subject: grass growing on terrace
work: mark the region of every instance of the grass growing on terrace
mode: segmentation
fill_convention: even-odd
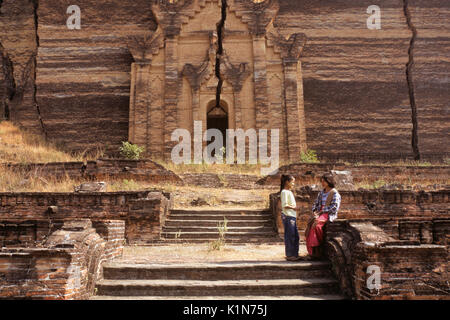
[[[10,122],[6,121],[2,121],[0,124],[0,162],[21,163],[40,163],[77,161],[78,159],[68,154],[58,150],[53,146],[45,141],[41,136],[28,133],[21,130]]]
[[[20,129],[8,121],[0,121],[0,163],[40,163],[94,160],[102,156],[101,150],[95,154],[80,153],[76,154],[71,154],[61,151],[54,145],[44,140],[41,136],[32,134]],[[87,181],[80,179],[73,179],[69,177],[56,178],[52,177],[42,177],[38,171],[26,173],[17,169],[13,170],[0,166],[0,192],[72,192],[75,186]],[[261,168],[268,165],[256,164],[235,164],[231,165],[225,164],[194,164],[190,165],[184,164],[176,165],[169,161],[154,160],[177,174],[192,173],[214,173],[219,175],[219,179],[223,179],[222,174],[230,174],[253,175],[261,177]],[[385,184],[400,183],[418,188],[424,186],[437,184],[444,185],[450,184],[448,177],[444,175],[439,178],[431,179],[427,181],[420,180],[413,176],[395,177],[379,176],[377,181],[361,176],[356,184],[356,188],[377,189]],[[170,192],[187,193],[200,193],[200,188],[181,188],[167,184],[151,185],[141,182],[136,182],[131,179],[113,180],[107,181],[107,191],[129,191],[144,190],[148,188],[158,188]],[[393,166],[414,166],[423,167],[430,166],[430,162],[404,161],[397,161],[388,163],[374,162],[352,164],[356,166],[374,165]],[[213,204],[223,195],[223,189],[216,189],[222,193],[215,195],[211,188],[205,191],[211,196],[210,202]],[[442,165],[450,165],[448,158]],[[289,163],[280,163],[281,167]],[[315,180],[310,183],[319,183]]]
[[[71,154],[60,150],[53,144],[46,141],[42,136],[22,130],[17,126],[8,121],[0,121],[0,163],[18,163],[22,164],[35,163],[65,162],[78,161],[93,160],[102,156],[103,153],[100,149],[93,153],[82,152],[75,154]]]
[[[41,177],[38,172],[25,172],[21,170],[14,170],[1,166],[0,167],[0,192],[74,192],[74,186],[81,184],[83,181],[66,177],[57,178],[53,177]]]
[[[409,166],[416,167],[427,167],[435,165],[449,165],[446,160],[444,163],[437,163],[433,164],[433,163],[427,161],[409,160],[398,160],[396,161],[387,162],[377,161],[361,162],[357,162],[353,164],[348,163],[349,166],[376,166],[397,167],[405,167]]]
[[[225,174],[235,174],[248,175],[261,176],[261,168],[266,168],[270,165],[256,164],[214,164],[209,164],[205,163],[199,164],[175,164],[170,161],[165,161],[158,159],[151,159],[154,161],[177,174],[192,173],[202,173]],[[280,166],[288,164],[286,163],[280,163]]]

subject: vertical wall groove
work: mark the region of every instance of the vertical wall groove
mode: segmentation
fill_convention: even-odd
[[[34,13],[35,27],[36,47],[36,51],[34,54],[34,64],[33,69],[34,67],[33,92],[33,102],[36,108],[37,113],[39,120],[40,125],[46,141],[48,137],[47,134],[41,114],[40,110],[39,105],[36,98],[37,90],[36,80],[37,78],[37,58],[39,47],[38,21],[38,14],[39,0],[33,0]]]
[[[415,160],[420,160],[420,153],[418,143],[418,128],[417,111],[417,107],[415,99],[414,86],[413,80],[412,69],[414,65],[414,49],[415,41],[417,37],[417,30],[412,22],[411,15],[409,9],[409,5],[408,0],[403,0],[403,7],[406,20],[409,29],[411,30],[412,34],[408,51],[409,60],[406,66],[406,75],[409,93],[409,97],[410,101],[412,116],[412,123],[413,127],[412,132],[412,138],[411,140],[414,157]]]
[[[218,83],[216,95],[216,106],[220,105],[222,87],[223,85],[223,80],[220,73],[220,58],[223,53],[223,36],[225,23],[227,15],[227,0],[222,0],[221,13],[221,20],[217,25],[218,47],[216,57],[215,74],[218,80]]]

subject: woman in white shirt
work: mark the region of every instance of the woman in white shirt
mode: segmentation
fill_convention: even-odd
[[[284,228],[284,236],[285,246],[286,260],[291,261],[295,261],[299,260],[299,235],[297,225],[297,220],[296,203],[294,194],[293,194],[295,179],[292,175],[282,175],[281,178],[280,194],[281,202],[282,213],[281,215]]]

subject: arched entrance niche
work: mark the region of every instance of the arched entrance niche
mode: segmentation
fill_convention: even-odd
[[[229,109],[227,104],[225,101],[221,100],[218,105],[214,99],[213,101],[209,102],[207,106],[207,129],[217,129],[221,131],[223,138],[223,146],[226,147],[226,130],[229,129]]]

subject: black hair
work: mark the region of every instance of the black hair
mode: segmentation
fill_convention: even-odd
[[[284,189],[286,182],[291,181],[295,178],[291,175],[281,175],[281,179],[280,192],[280,194],[283,189]]]
[[[336,183],[334,178],[332,174],[330,173],[326,173],[320,178],[322,179],[328,184],[330,188],[335,188]]]

